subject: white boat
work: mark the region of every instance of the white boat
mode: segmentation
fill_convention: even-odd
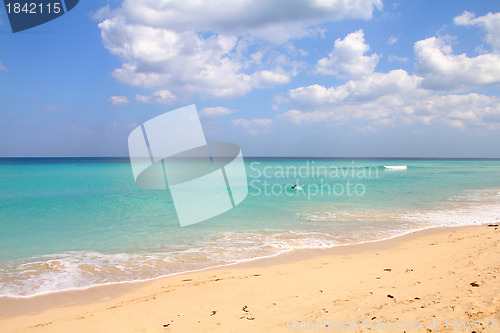
[[[384,166],[385,169],[392,170],[406,170],[407,168],[407,166],[405,165],[401,165],[397,166]]]

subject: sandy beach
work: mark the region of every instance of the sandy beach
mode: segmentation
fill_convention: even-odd
[[[473,227],[426,230],[387,241],[322,250],[299,250],[275,257],[207,270],[166,277],[152,281],[96,287],[85,290],[57,293],[22,299],[0,299],[0,332],[32,331],[51,332],[277,332],[304,331],[365,332],[379,331],[408,332],[500,332],[500,284],[498,278],[500,267],[500,228],[493,226],[482,225]]]

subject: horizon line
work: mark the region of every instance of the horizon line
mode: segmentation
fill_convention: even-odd
[[[407,156],[400,157],[396,156],[371,156],[367,157],[361,156],[245,156],[242,158],[265,158],[288,159],[317,159],[358,160],[364,160],[375,159],[382,160],[386,159],[409,160],[500,160],[500,157],[429,157]],[[0,156],[0,159],[76,159],[103,159],[107,158],[112,159],[129,159],[129,156]]]

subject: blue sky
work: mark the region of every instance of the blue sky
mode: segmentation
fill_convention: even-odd
[[[355,0],[350,2],[330,0],[292,1],[208,1],[202,4],[195,0],[175,1],[132,0],[82,1],[73,10],[59,18],[33,29],[12,34],[3,6],[0,13],[0,156],[128,156],[127,137],[135,126],[159,114],[193,103],[197,106],[208,141],[230,141],[241,145],[244,156],[412,157],[500,157],[500,1],[405,1]]]

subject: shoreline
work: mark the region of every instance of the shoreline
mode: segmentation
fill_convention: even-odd
[[[105,283],[78,288],[67,289],[55,291],[50,291],[38,294],[22,296],[0,296],[0,310],[3,303],[18,300],[21,302],[24,300],[49,297],[59,295],[79,293],[91,293],[95,289],[109,289],[113,291],[117,290],[124,292],[135,289],[139,285],[149,283],[154,281],[179,275],[186,274],[197,273],[212,270],[222,269],[226,267],[254,267],[267,266],[290,261],[297,261],[324,255],[337,254],[344,254],[362,252],[380,248],[384,249],[396,245],[408,237],[412,238],[443,231],[480,226],[478,223],[477,225],[457,226],[431,226],[380,239],[372,240],[356,243],[341,244],[322,248],[297,248],[266,256],[243,259],[233,262],[192,270],[177,272],[152,278],[127,281],[122,281]],[[0,311],[0,320],[3,314]],[[111,292],[112,296],[117,293]]]
[[[216,314],[212,315],[208,311],[208,318],[223,312],[216,296],[203,299],[199,305],[196,300],[200,293],[217,291],[223,295],[243,292],[246,298],[251,299],[258,295],[252,295],[251,290],[268,289],[268,284],[275,285],[284,275],[283,288],[278,293],[271,288],[266,294],[284,297],[291,292],[299,294],[300,288],[284,287],[291,285],[309,287],[305,280],[309,278],[318,280],[318,289],[326,292],[325,277],[331,275],[331,281],[335,284],[348,283],[352,268],[362,276],[370,273],[370,265],[380,258],[409,254],[406,260],[416,260],[413,253],[408,253],[410,249],[428,252],[430,246],[423,247],[414,245],[434,239],[429,245],[448,245],[468,241],[474,249],[474,238],[481,237],[483,247],[490,241],[492,256],[500,254],[498,248],[499,228],[477,225],[479,226],[434,228],[408,234],[387,240],[325,249],[299,249],[268,258],[263,258],[192,272],[181,273],[148,281],[131,282],[92,287],[80,290],[65,291],[23,298],[0,298],[0,325],[8,330],[56,329],[68,321],[64,318],[88,318],[87,320],[79,319],[78,325],[84,322],[90,327],[96,323],[90,318],[103,315],[115,308],[124,310],[130,308],[150,319],[149,311],[156,313],[159,309],[171,307],[172,301],[182,306],[197,308],[209,301],[211,307],[217,307]],[[179,329],[196,328],[197,321],[191,322],[189,327],[178,323],[186,320],[188,316],[185,310],[177,316],[164,314],[172,321],[166,328]],[[147,310],[133,308],[142,301],[159,303]],[[299,268],[303,266],[305,270],[322,272],[319,277],[315,274],[305,279],[304,270]],[[460,234],[456,241],[446,243],[447,239],[453,238],[455,234]],[[349,261],[360,261],[354,266],[344,267]],[[242,325],[241,319],[235,317],[228,321],[237,320],[233,324]],[[379,269],[377,274],[381,277],[389,272]],[[336,291],[338,292],[355,291],[352,287]],[[322,295],[315,295],[312,299],[317,303]],[[426,255],[418,260],[433,260]],[[463,243],[458,249],[469,250]],[[496,307],[496,317],[499,318],[500,308]],[[331,270],[330,264],[335,264],[339,268]],[[113,318],[106,317],[105,321],[115,322]],[[440,279],[446,277],[448,271],[441,274]],[[186,296],[193,301],[185,304]],[[500,289],[496,286],[496,295],[500,294]],[[377,283],[377,279],[372,278],[370,283]],[[395,289],[386,295],[396,294]],[[142,325],[149,325],[138,318]],[[131,330],[128,326],[124,326],[125,331]],[[470,257],[470,252],[461,254]],[[367,267],[356,267],[364,263]],[[253,328],[242,327],[243,331]],[[496,258],[498,271],[500,264]],[[458,263],[449,261],[448,265]],[[266,280],[265,284],[257,280]],[[495,273],[488,273],[496,278]],[[166,303],[161,303],[164,296]],[[350,278],[358,278],[356,274]],[[268,319],[270,324],[274,318]],[[121,317],[126,322],[127,317]],[[170,294],[177,292],[181,295]],[[289,299],[285,303],[294,301]],[[344,273],[339,275],[339,270]]]
[[[250,264],[270,261],[269,265],[275,262],[280,262],[280,257],[290,255],[294,253],[301,253],[305,254],[309,253],[313,256],[320,256],[330,251],[343,253],[344,249],[351,252],[359,247],[364,248],[364,247],[371,248],[370,244],[397,242],[397,240],[410,236],[423,234],[428,232],[432,233],[447,230],[462,228],[473,227],[487,224],[482,224],[455,226],[445,226],[441,225],[431,226],[427,226],[419,229],[407,231],[401,234],[392,235],[386,238],[364,241],[357,243],[350,243],[334,245],[329,247],[315,248],[295,248],[269,255],[238,260],[234,262],[223,263],[197,269],[177,272],[150,278],[126,281],[118,281],[98,284],[89,286],[66,289],[54,291],[49,291],[32,295],[6,296],[0,295],[0,308],[3,300],[26,300],[31,298],[44,297],[52,295],[77,292],[83,292],[97,288],[118,288],[119,285],[124,285],[118,289],[128,290],[134,287],[132,285],[151,282],[157,280],[182,274],[202,272],[208,270]],[[0,312],[0,319],[3,317]],[[128,283],[132,286],[127,287]]]

